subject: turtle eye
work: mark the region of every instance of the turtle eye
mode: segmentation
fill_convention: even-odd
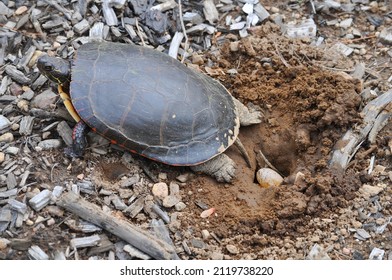
[[[46,65],[44,68],[45,71],[52,71],[53,69],[53,67],[49,65]]]

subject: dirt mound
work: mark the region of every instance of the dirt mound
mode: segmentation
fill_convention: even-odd
[[[361,101],[359,95],[361,88],[360,82],[343,73],[331,72],[321,65],[331,65],[335,63],[326,57],[324,52],[297,41],[284,38],[252,37],[238,42],[227,42],[221,50],[222,57],[211,57],[219,66],[213,72],[222,74],[215,76],[239,99],[245,103],[251,102],[263,108],[264,119],[263,124],[242,128],[239,136],[253,158],[253,168],[248,168],[236,149],[231,147],[227,153],[238,163],[237,177],[233,184],[224,186],[202,176],[191,183],[197,199],[216,209],[216,217],[209,220],[209,227],[222,237],[255,232],[293,235],[304,230],[307,224],[306,215],[318,215],[333,208],[346,205],[346,199],[352,199],[356,190],[361,186],[355,173],[349,170],[343,176],[328,167],[331,151],[339,145],[339,140],[346,130],[359,121],[358,110]],[[258,157],[259,151],[285,176],[285,183],[278,188],[262,189],[255,181],[255,172],[266,164]],[[308,63],[310,58],[314,61],[320,61],[320,66]],[[195,216],[187,222],[193,227]]]

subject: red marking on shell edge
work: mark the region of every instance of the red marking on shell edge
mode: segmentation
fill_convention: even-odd
[[[111,144],[117,144],[117,141],[112,139],[110,140]]]
[[[93,127],[90,129],[94,132],[97,132],[97,129],[94,127]]]

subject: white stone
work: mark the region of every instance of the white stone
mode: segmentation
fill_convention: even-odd
[[[163,182],[159,182],[159,183],[154,184],[152,188],[152,192],[154,196],[162,200],[168,196],[169,194],[169,192],[167,184]]]
[[[234,254],[238,254],[239,252],[238,248],[236,246],[232,245],[231,246],[230,244],[226,246],[226,249],[230,252],[228,253]]]
[[[162,202],[162,203],[164,207],[168,207],[168,208],[172,207],[180,202],[180,199],[176,196],[168,195],[170,196],[165,197]]]
[[[182,202],[177,202],[179,203],[175,204],[175,207],[176,211],[181,211],[185,209],[186,208],[186,204]]]

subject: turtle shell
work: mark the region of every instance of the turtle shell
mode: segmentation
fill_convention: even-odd
[[[171,165],[196,165],[206,161],[223,152],[235,141],[239,130],[239,120],[237,111],[232,97],[222,84],[207,76],[190,69],[168,55],[149,48],[119,43],[99,42],[101,43],[88,43],[80,47],[72,63],[70,93],[72,104],[82,120],[94,131],[102,135],[121,147],[151,159]]]

